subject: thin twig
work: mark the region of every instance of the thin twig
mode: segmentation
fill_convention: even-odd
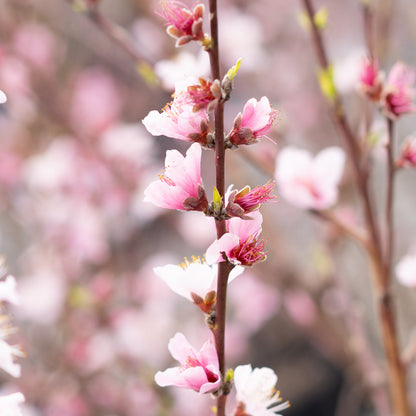
[[[388,285],[390,278],[394,244],[393,237],[394,222],[393,215],[394,187],[395,168],[393,151],[394,145],[394,131],[393,133],[394,123],[390,118],[387,118],[387,141],[386,145],[387,161],[387,184],[386,207],[385,211],[386,235],[385,262],[385,284]]]
[[[368,249],[369,247],[369,241],[367,236],[364,230],[358,229],[355,227],[350,226],[338,218],[333,212],[329,211],[324,211],[312,209],[311,208],[310,212],[320,218],[328,222],[361,244]]]
[[[152,68],[153,64],[150,60],[145,58],[138,50],[132,40],[123,28],[105,17],[100,11],[96,5],[94,6],[90,6],[86,9],[85,14],[95,25],[123,50],[130,56],[138,67],[142,66]],[[75,1],[73,0],[64,0],[69,4],[73,5]]]
[[[224,380],[226,368],[225,365],[225,334],[226,302],[228,279],[230,270],[226,261],[219,262],[218,269],[217,294],[216,307],[216,327],[214,333],[215,337],[215,341],[219,364],[219,368]],[[224,102],[219,102],[215,109],[215,158],[216,180],[216,187],[222,199],[224,200],[225,190],[225,157],[224,134]],[[211,45],[208,51],[210,58],[212,80],[220,80],[220,69],[218,35],[218,21],[217,0],[210,0],[209,2]],[[217,402],[217,416],[225,416],[225,408],[227,395],[220,392]],[[226,225],[225,220],[216,220],[217,238],[219,238],[226,233]]]

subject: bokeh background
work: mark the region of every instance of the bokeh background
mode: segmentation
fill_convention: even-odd
[[[92,21],[83,10],[88,2],[57,0],[0,0],[0,87],[9,98],[0,108],[0,252],[18,283],[22,304],[14,310],[13,324],[20,328],[14,336],[25,352],[22,378],[12,383],[4,377],[2,390],[20,389],[26,397],[25,416],[116,416],[211,415],[211,398],[179,389],[159,389],[153,381],[154,372],[172,365],[166,342],[179,330],[199,347],[209,335],[197,307],[175,296],[153,272],[152,268],[203,254],[216,235],[211,223],[200,214],[165,211],[143,202],[143,189],[160,174],[166,149],[186,150],[188,144],[148,134],[140,122],[150,110],[163,108],[170,98],[175,80],[184,74],[208,74],[207,57],[193,44],[176,50],[155,10],[159,2],[147,0],[101,0],[99,6],[101,21]],[[308,214],[279,199],[264,208],[264,235],[267,241],[268,260],[251,268],[230,285],[227,336],[227,366],[246,364],[272,367],[279,376],[278,389],[292,404],[285,416],[349,416],[374,414],[362,376],[363,365],[356,362],[357,339],[350,333],[351,325],[365,332],[376,362],[384,363],[365,256],[355,244]],[[300,2],[276,0],[225,0],[220,3],[220,39],[223,73],[241,57],[242,63],[231,99],[226,106],[227,128],[249,98],[267,96],[280,113],[280,123],[267,141],[227,154],[227,184],[257,186],[273,177],[277,151],[289,143],[316,152],[327,145],[341,145],[316,81],[317,66],[308,34],[299,23]],[[335,81],[345,100],[349,119],[358,133],[363,127],[364,100],[357,87],[358,64],[366,53],[360,0],[346,1],[316,1],[316,6],[329,9],[328,26],[324,34],[335,71]],[[416,8],[411,0],[374,0],[380,66],[387,71],[397,59],[416,66]],[[399,174],[397,193],[397,259],[416,243],[415,172],[407,171]],[[415,291],[396,286],[400,340],[404,346],[412,336],[416,316]],[[338,210],[353,221],[361,221],[350,169],[345,169]],[[374,145],[374,192],[376,200],[383,198],[377,190],[384,174],[382,145]],[[203,176],[207,190],[214,186],[213,155],[204,151]],[[398,143],[415,130],[415,115],[397,123]],[[108,21],[124,29],[125,49],[106,32],[114,29]],[[381,144],[385,125],[375,115],[372,129]],[[415,402],[415,371],[411,371],[411,398]],[[374,383],[385,383],[384,374],[374,373]]]

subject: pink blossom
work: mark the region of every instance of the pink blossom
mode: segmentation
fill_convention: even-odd
[[[167,369],[163,372],[158,372],[155,376],[156,383],[162,387],[172,385],[179,387],[188,388],[203,393],[214,392],[220,385],[221,381],[221,377],[218,365],[218,359],[215,347],[212,339],[205,342],[200,351],[196,351],[189,343],[182,333],[176,333],[174,337],[169,341],[168,349],[174,358],[179,361],[181,366]]]
[[[264,241],[259,239],[262,230],[261,225],[263,220],[262,216],[258,211],[254,211],[251,215],[252,219],[246,220],[236,217],[232,218],[227,221],[227,232],[219,239],[213,242],[207,250],[206,255],[207,262],[210,264],[224,261],[223,252],[233,264],[239,264],[249,266],[255,263],[262,261],[266,258],[266,254],[263,252],[264,248]]]
[[[147,130],[154,136],[158,136],[163,135],[169,137],[192,142],[197,142],[203,145],[207,145],[208,123],[207,115],[205,111],[194,112],[192,106],[180,104],[174,101],[169,105],[160,113],[156,110],[150,111],[148,115],[142,121]]]
[[[113,78],[106,72],[99,68],[89,68],[81,73],[76,80],[70,106],[70,116],[72,124],[76,131],[89,136],[94,136],[102,132],[117,121],[121,110],[121,105],[120,94]]]
[[[238,366],[234,372],[234,384],[236,391],[238,404],[232,416],[247,416],[251,415],[262,416],[276,416],[276,412],[289,408],[289,402],[279,403],[283,400],[279,397],[279,393],[275,388],[277,381],[277,376],[272,369],[265,367],[252,369],[251,364]]]
[[[290,202],[299,207],[309,209],[323,209],[328,208],[336,202],[338,194],[338,185],[341,179],[342,174],[345,161],[345,155],[342,149],[337,147],[330,147],[323,150],[314,158],[309,152],[292,147],[286,147],[278,155],[275,177],[282,195]]]
[[[416,136],[407,139],[401,149],[399,158],[398,159],[396,163],[399,167],[416,167]]]
[[[268,98],[264,96],[258,101],[254,98],[250,99],[244,106],[243,113],[239,113],[235,119],[233,129],[229,135],[229,141],[234,145],[250,144],[255,143],[257,139],[268,134],[275,126],[277,122],[277,111],[271,108]]]
[[[174,38],[177,39],[176,46],[181,46],[193,40],[202,41],[206,38],[203,31],[203,20],[204,6],[196,2],[192,10],[188,8],[185,4],[179,1],[171,0],[161,1],[163,8],[160,14],[166,21],[168,25],[167,29],[167,33]]]
[[[9,394],[5,396],[0,396],[0,407],[2,416],[23,416],[19,406],[25,401],[25,399],[22,393],[18,392],[18,393]]]
[[[379,72],[378,63],[377,61],[374,61],[368,58],[364,58],[362,61],[360,71],[360,81],[362,89],[371,100],[378,101],[380,98],[383,86],[381,73]]]
[[[400,283],[406,286],[416,288],[416,254],[408,254],[403,257],[396,266],[395,271],[398,279]]]
[[[226,195],[227,204],[226,209],[227,213],[231,216],[236,216],[247,219],[246,214],[259,209],[260,205],[263,203],[275,200],[276,198],[273,194],[274,183],[270,181],[262,186],[256,186],[252,191],[248,185],[240,191],[234,190],[230,187]]]
[[[22,57],[39,69],[43,71],[50,71],[54,65],[54,56],[55,42],[52,33],[44,26],[36,24],[27,24],[20,27],[13,40],[13,45],[16,52]]]
[[[415,90],[412,87],[415,80],[415,72],[401,62],[397,62],[392,68],[388,76],[383,93],[383,106],[386,113],[390,118],[394,119],[406,113],[413,112],[415,108],[412,102]]]
[[[200,173],[201,147],[195,143],[187,150],[185,158],[181,153],[176,150],[171,150],[167,151],[165,161],[165,169],[163,174],[159,175],[159,180],[152,183],[145,189],[145,201],[149,201],[158,206],[171,209],[188,210],[195,210],[202,211],[206,209],[208,205],[208,201],[202,183]]]
[[[204,312],[209,313],[212,305],[215,301],[215,294],[217,282],[217,265],[210,266],[198,257],[194,257],[190,263],[186,258],[182,264],[178,265],[169,264],[165,266],[154,268],[154,272],[168,285],[171,290],[180,295],[197,304]],[[245,270],[241,267],[236,266],[230,273],[229,282],[230,282]]]

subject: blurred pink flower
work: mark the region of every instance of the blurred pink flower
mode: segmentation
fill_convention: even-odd
[[[167,60],[161,60],[156,63],[154,68],[156,73],[161,80],[164,88],[169,91],[174,90],[176,83],[185,77],[186,78],[192,77],[196,80],[198,76],[208,77],[210,73],[209,57],[207,53],[201,49],[198,55],[184,51],[177,54],[174,58]]]
[[[252,369],[251,364],[238,366],[234,372],[234,384],[236,391],[236,395],[238,403],[234,411],[233,416],[247,416],[251,415],[262,416],[276,416],[276,412],[289,408],[289,402],[279,403],[283,400],[279,397],[279,393],[275,388],[277,381],[277,376],[272,369],[265,367]]]
[[[383,94],[383,107],[385,112],[390,118],[395,119],[404,114],[415,111],[415,107],[412,102],[415,90],[412,86],[415,80],[415,72],[401,62],[397,62],[392,68],[387,78]]]
[[[408,254],[403,257],[397,264],[395,268],[396,275],[399,282],[405,286],[416,288],[416,254]]]
[[[168,25],[167,29],[167,33],[174,38],[177,39],[176,46],[181,46],[193,40],[199,41],[203,41],[205,37],[203,30],[203,20],[204,6],[196,2],[191,11],[185,4],[179,1],[171,0],[161,1],[162,6],[162,10],[159,14],[165,19]]]
[[[0,281],[0,302],[8,302],[17,305],[20,303],[19,297],[17,291],[17,286],[16,281],[14,277],[10,275],[8,275],[5,280]]]
[[[276,198],[273,194],[274,183],[270,181],[261,186],[257,186],[252,189],[248,186],[239,191],[233,190],[231,186],[227,191],[225,199],[226,199],[226,212],[231,216],[235,216],[247,219],[246,214],[259,209],[260,205],[264,203],[276,200]]]
[[[0,396],[0,407],[2,416],[23,416],[19,406],[25,401],[25,399],[22,393],[18,392],[19,393],[14,393],[4,396]]]
[[[278,154],[275,177],[281,193],[289,202],[299,207],[309,209],[323,209],[328,208],[336,202],[338,195],[338,185],[341,179],[345,161],[345,155],[343,149],[336,147],[330,147],[322,150],[314,159],[308,151],[302,150],[292,147],[286,147]]]
[[[145,189],[145,201],[149,201],[158,206],[171,209],[204,211],[208,207],[208,202],[205,191],[203,187],[200,173],[201,151],[200,145],[195,143],[187,150],[185,158],[181,153],[176,150],[168,150],[166,154],[165,163],[165,169],[163,174],[159,175],[159,180],[152,183]]]
[[[412,167],[416,167],[416,136],[407,138],[404,144],[401,149],[399,157],[396,163],[399,167],[403,167],[405,168]]]
[[[285,307],[287,312],[294,322],[300,326],[306,327],[310,326],[314,324],[318,318],[318,313],[317,308],[315,304],[309,295],[305,291],[297,290],[286,290],[283,297]]]
[[[212,340],[206,341],[199,352],[192,347],[182,333],[177,333],[169,342],[168,348],[174,358],[179,361],[181,366],[167,369],[163,372],[158,372],[155,376],[156,383],[163,387],[173,385],[179,387],[188,388],[203,393],[214,392],[220,385],[221,381],[221,377],[218,366],[218,359],[216,350]]]
[[[257,139],[268,134],[275,126],[277,122],[277,111],[271,108],[268,98],[264,96],[258,101],[254,98],[250,99],[244,106],[243,113],[239,113],[235,119],[232,131],[230,132],[229,137],[230,142],[234,145],[242,145],[256,143]]]
[[[85,70],[79,74],[76,80],[69,110],[72,124],[75,130],[81,134],[89,136],[96,136],[112,125],[118,120],[121,110],[121,103],[120,94],[112,77],[105,71],[98,67],[93,67]]]
[[[223,252],[233,264],[239,264],[249,266],[255,263],[262,261],[266,258],[266,254],[263,252],[264,248],[264,241],[259,239],[262,229],[261,225],[263,220],[262,216],[258,211],[254,211],[251,215],[251,219],[246,220],[236,217],[227,220],[227,232],[219,239],[213,242],[207,250],[206,255],[207,262],[211,264],[225,261],[222,254]]]
[[[260,329],[263,324],[269,319],[276,314],[280,304],[280,298],[279,293],[276,288],[263,282],[249,271],[245,271],[243,278],[239,279],[238,283],[229,292],[229,299],[231,311],[231,315],[233,322],[246,331],[252,333]]]
[[[217,265],[211,266],[206,263],[198,257],[189,262],[186,258],[182,264],[176,265],[171,264],[161,267],[154,268],[155,274],[161,278],[169,287],[173,291],[178,294],[199,305],[204,300],[215,302],[215,294],[217,282]],[[230,273],[228,282],[230,282],[245,270],[241,267],[236,266]],[[214,291],[214,295],[207,298],[205,297]],[[196,302],[199,297],[201,302]],[[212,306],[207,303],[207,307]]]
[[[360,81],[361,87],[364,92],[371,100],[378,101],[380,98],[383,86],[383,77],[379,71],[378,62],[372,60],[368,58],[364,58],[362,61],[360,71]]]
[[[162,135],[181,140],[200,143],[202,145],[207,145],[208,123],[207,115],[205,111],[194,112],[191,105],[178,105],[174,100],[171,104],[167,105],[161,113],[155,110],[150,111],[148,115],[142,121],[147,130],[154,136],[158,136]]]
[[[55,42],[52,33],[44,26],[37,24],[28,24],[18,27],[18,30],[14,38],[13,45],[16,52],[27,61],[42,71],[50,71],[54,66],[54,56]]]

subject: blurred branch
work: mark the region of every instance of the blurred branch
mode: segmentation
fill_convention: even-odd
[[[357,139],[347,122],[342,103],[333,81],[331,94],[327,100],[328,106],[334,121],[341,133],[348,151],[349,157],[354,170],[355,178],[363,206],[367,228],[371,239],[369,247],[367,251],[370,262],[373,268],[373,278],[381,328],[382,339],[386,355],[390,385],[391,397],[395,416],[410,416],[410,411],[407,390],[406,370],[400,359],[399,349],[393,309],[393,300],[389,288],[389,277],[390,267],[386,268],[386,264],[391,262],[383,257],[381,241],[369,189],[369,167],[367,158],[364,159]],[[329,61],[327,57],[321,29],[314,22],[315,12],[311,0],[302,0],[311,24],[310,27],[312,39],[316,54],[322,73],[326,74],[330,73]],[[387,192],[392,189],[390,180]],[[386,255],[390,256],[391,247]]]
[[[92,22],[115,43],[130,56],[135,63],[136,70],[141,75],[144,80],[150,84],[158,84],[159,80],[153,70],[154,62],[151,62],[147,59],[138,51],[136,46],[125,30],[120,26],[106,18],[99,10],[97,4],[85,5],[85,9],[80,9],[89,19]],[[76,10],[77,0],[64,0],[68,3]]]
[[[369,241],[367,236],[364,230],[359,229],[350,226],[346,224],[337,217],[333,212],[329,211],[321,211],[312,209],[308,211],[331,224],[349,236],[357,241],[369,250]]]

